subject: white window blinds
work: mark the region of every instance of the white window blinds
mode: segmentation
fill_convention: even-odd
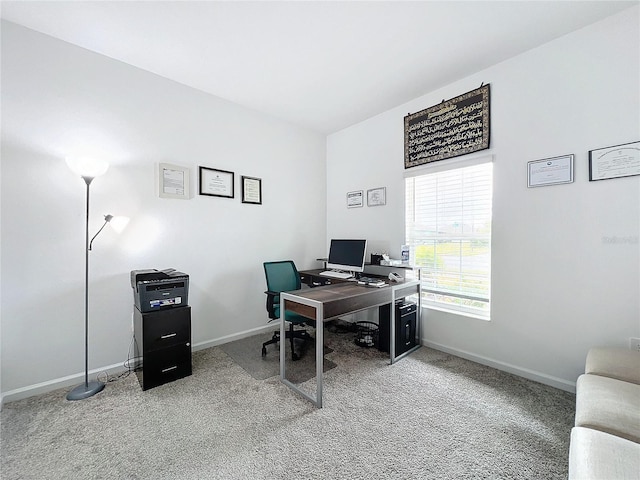
[[[425,304],[474,314],[488,318],[490,305],[492,162],[424,174],[406,179],[406,241],[410,245],[412,262],[420,269],[422,284],[423,300]]]

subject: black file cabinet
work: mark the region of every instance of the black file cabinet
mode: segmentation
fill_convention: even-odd
[[[395,356],[401,355],[417,345],[416,338],[417,304],[410,302],[398,301],[395,306],[396,325],[395,328]],[[379,334],[378,347],[380,351],[390,352],[390,309],[391,305],[384,305],[379,308]]]
[[[136,372],[142,389],[146,390],[192,374],[191,347],[191,306],[175,307],[142,314],[134,305],[134,332],[136,357],[142,360],[142,368]]]

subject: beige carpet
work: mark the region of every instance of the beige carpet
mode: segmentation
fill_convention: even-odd
[[[255,380],[218,346],[194,354],[192,376],[143,392],[134,375],[107,385],[104,391],[89,399],[73,402],[65,400],[66,389],[5,405],[1,414],[0,476],[3,480],[90,479],[243,479],[528,479],[566,479],[569,436],[574,417],[574,395],[424,347],[392,366],[376,350],[357,347],[349,337],[326,334],[326,344],[334,351],[327,357],[338,366],[325,373],[324,408],[319,410],[274,378]]]

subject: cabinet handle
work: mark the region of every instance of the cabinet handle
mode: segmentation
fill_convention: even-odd
[[[177,366],[174,366],[161,370],[161,373],[166,373],[173,370],[177,369]]]
[[[165,339],[173,337],[177,335],[177,333],[170,333],[172,334],[163,335],[159,338],[164,339]]]

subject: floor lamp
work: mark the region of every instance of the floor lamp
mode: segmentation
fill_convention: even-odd
[[[67,400],[80,400],[90,397],[103,390],[105,385],[101,382],[97,380],[89,382],[88,377],[88,292],[89,270],[89,253],[93,241],[102,230],[114,217],[111,215],[105,215],[105,222],[91,240],[89,240],[89,212],[90,184],[94,178],[105,173],[108,168],[108,163],[101,160],[73,157],[66,160],[67,164],[71,170],[80,175],[86,184],[86,201],[85,246],[85,372],[84,383],[77,386],[66,395]]]

